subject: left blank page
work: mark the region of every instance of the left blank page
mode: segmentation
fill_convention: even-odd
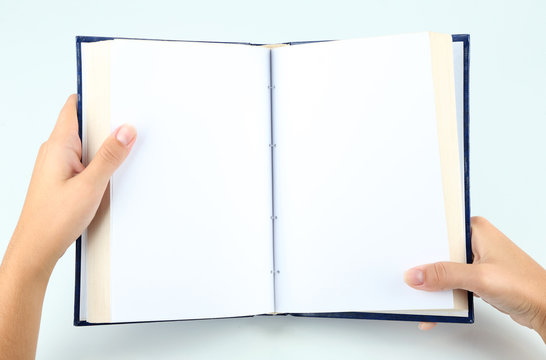
[[[138,129],[138,137],[131,154],[111,180],[111,322],[164,320],[239,316],[273,312],[271,228],[271,174],[269,142],[270,137],[269,50],[253,46],[183,42],[114,40],[111,49],[111,130],[124,123],[132,123]]]

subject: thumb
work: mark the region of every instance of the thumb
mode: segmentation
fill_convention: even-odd
[[[116,169],[121,165],[128,155],[136,138],[136,130],[132,125],[124,124],[115,130],[104,142],[95,155],[93,159],[88,165],[81,175],[87,178],[88,181],[104,189]]]
[[[404,281],[413,288],[428,291],[438,291],[454,289],[463,289],[475,292],[479,278],[477,271],[476,265],[451,262],[438,262],[431,264],[423,265],[407,270],[404,275]]]

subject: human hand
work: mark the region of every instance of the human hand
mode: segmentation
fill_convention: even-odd
[[[132,126],[124,125],[115,130],[105,141],[89,165],[85,168],[80,160],[82,151],[81,142],[78,135],[78,123],[76,113],[76,95],[71,95],[62,109],[54,129],[48,140],[40,148],[27,194],[20,218],[0,266],[0,359],[34,359],[43,300],[50,274],[57,261],[71,244],[90,223],[97,210],[111,176],[128,155],[136,138],[136,131]]]
[[[452,289],[464,289],[470,291],[500,311],[509,315],[514,320],[520,324],[531,328],[538,332],[546,343],[546,270],[535,261],[488,221],[480,216],[471,218],[473,264],[464,264],[449,262],[441,262],[418,266],[409,270],[405,274],[405,280],[408,285],[416,289],[428,291],[438,291]],[[424,330],[434,327],[435,323],[421,323],[420,328]]]
[[[111,176],[128,155],[136,138],[136,131],[132,126],[124,125],[117,129],[106,139],[90,164],[85,168],[80,160],[82,148],[78,133],[78,123],[76,113],[76,95],[71,95],[60,113],[54,129],[48,140],[40,148],[27,194],[20,218],[0,266],[0,359],[34,359],[43,300],[50,274],[57,261],[71,244],[90,223],[97,210]]]
[[[60,257],[89,224],[94,217],[110,178],[128,155],[136,139],[136,131],[132,126],[124,125],[115,130],[104,142],[91,163],[85,168],[81,161],[82,146],[78,134],[78,124],[76,112],[77,96],[71,95],[61,111],[54,129],[49,138],[40,148],[26,198],[20,218],[4,258],[4,263],[15,258],[17,263],[24,266],[37,274],[50,272]]]

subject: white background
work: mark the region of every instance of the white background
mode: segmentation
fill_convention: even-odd
[[[546,1],[346,1],[126,1],[51,1],[37,2],[0,0],[0,254],[4,252],[20,212],[39,145],[47,139],[66,97],[76,91],[75,35],[92,35],[229,41],[271,42],[349,38],[430,30],[441,32],[471,34],[470,100],[471,118],[471,195],[472,215],[484,215],[542,264],[546,264],[546,65]],[[321,319],[269,318],[224,320],[73,328],[74,251],[73,246],[59,262],[52,276],[45,301],[37,357],[41,359],[207,359],[211,358],[322,359],[414,358],[471,359],[542,359],[546,354],[546,348],[538,336],[476,298],[476,323],[472,325],[442,325],[430,332],[420,332],[413,323]]]

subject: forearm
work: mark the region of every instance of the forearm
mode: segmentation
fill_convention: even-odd
[[[34,260],[38,257],[36,253],[23,248],[17,240],[13,237],[0,267],[0,359],[34,359],[36,350],[43,300],[52,268],[48,267],[37,268]]]

